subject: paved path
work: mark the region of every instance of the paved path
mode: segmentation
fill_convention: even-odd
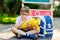
[[[12,32],[3,32],[5,33],[0,33],[0,40],[18,40]],[[54,33],[52,38],[39,38],[36,40],[60,40],[60,31],[58,30],[54,30],[54,32],[52,33]],[[33,39],[23,38],[21,39],[19,40],[31,40]]]
[[[17,39],[13,33],[9,30],[7,29],[12,27],[15,25],[13,24],[7,24],[9,25],[5,24],[0,24],[0,40],[34,40],[32,39],[25,38],[19,39]],[[54,18],[54,26],[53,37],[51,38],[39,38],[36,40],[60,40],[60,23],[59,25],[60,21],[60,18]],[[4,30],[6,29],[9,31]]]

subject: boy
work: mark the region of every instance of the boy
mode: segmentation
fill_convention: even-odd
[[[40,29],[38,24],[36,27],[34,26],[34,29],[32,25],[34,25],[33,24],[35,25],[36,23],[33,22],[31,26],[31,24],[30,24],[27,22],[25,21],[32,20],[30,21],[34,21],[35,20],[34,17],[33,20],[30,19],[33,19],[31,18],[33,17],[29,16],[29,7],[25,6],[22,8],[21,7],[20,14],[21,14],[18,18],[17,16],[15,27],[11,27],[13,28],[11,29],[14,34],[19,38],[19,37],[24,36],[31,38],[36,38],[37,37],[36,33],[37,35],[40,31],[39,32]],[[25,25],[24,27],[24,23],[26,23]],[[39,21],[40,21],[40,20],[39,19]]]

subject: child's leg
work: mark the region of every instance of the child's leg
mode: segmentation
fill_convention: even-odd
[[[25,33],[29,33],[33,34],[40,33],[36,30],[31,30]]]
[[[36,33],[37,33],[36,30],[32,30],[27,32],[25,32],[21,30],[19,30],[14,27],[12,27],[12,32],[18,34],[25,36],[32,38],[36,38],[35,32]]]
[[[26,36],[31,38],[35,38],[38,37],[38,33],[40,33],[36,30],[31,30],[27,32],[26,31]]]
[[[11,29],[14,34],[19,34],[25,36],[27,34],[25,32],[14,27],[11,28],[13,29]]]

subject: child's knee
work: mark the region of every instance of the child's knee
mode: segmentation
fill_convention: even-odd
[[[11,31],[15,31],[13,30],[17,28],[13,27],[12,26]]]

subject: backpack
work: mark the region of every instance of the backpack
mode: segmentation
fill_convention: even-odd
[[[43,36],[48,37],[53,35],[53,22],[52,17],[48,16],[40,16],[41,21],[40,24],[40,31],[39,36],[42,36],[45,37]]]

